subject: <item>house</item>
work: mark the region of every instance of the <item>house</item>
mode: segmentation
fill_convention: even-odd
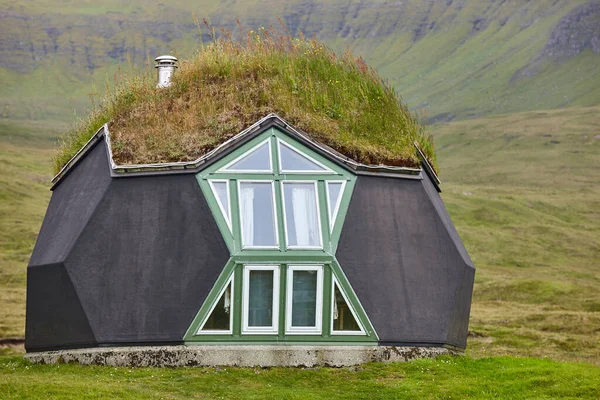
[[[27,292],[26,349],[30,360],[40,362],[72,361],[124,365],[348,365],[375,360],[395,360],[460,351],[465,348],[475,269],[442,202],[437,175],[424,157],[419,168],[364,165],[316,141],[275,114],[270,114],[198,159],[187,162],[117,165],[112,156],[109,126],[105,124],[55,178],[52,197],[28,267]]]

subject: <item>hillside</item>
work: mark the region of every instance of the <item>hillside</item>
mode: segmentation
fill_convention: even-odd
[[[263,0],[222,2],[203,0],[192,5],[182,0],[167,2],[141,0],[124,3],[112,0],[78,2],[50,0],[30,1],[0,0],[0,117],[26,123],[32,120],[43,121],[50,127],[58,127],[73,119],[73,110],[80,114],[92,104],[89,99],[119,78],[119,70],[151,67],[155,55],[172,51],[181,56],[190,56],[200,39],[206,41],[208,32],[199,33],[192,15],[210,17],[214,25],[227,27],[236,32],[235,17],[239,17],[248,29],[278,23],[276,16],[281,16],[291,32],[303,31],[309,37],[314,34],[338,51],[349,47],[388,78],[411,108],[425,109],[431,121],[441,121],[501,113],[572,106],[587,106],[600,104],[600,2],[587,0],[531,1],[455,0],[353,1],[330,0],[325,2],[302,0],[274,4]]]

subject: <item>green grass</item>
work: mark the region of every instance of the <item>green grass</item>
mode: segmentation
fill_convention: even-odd
[[[290,368],[182,368],[172,369],[105,367],[62,364],[56,365],[31,365],[19,357],[0,357],[0,397],[5,399],[40,398],[83,399],[88,398],[110,398],[133,399],[160,398],[177,399],[181,398],[308,399],[334,398],[339,399],[487,399],[491,398],[510,399],[597,399],[600,386],[600,368],[579,363],[559,363],[543,359],[501,357],[474,359],[467,357],[444,357],[433,360],[420,360],[408,363],[379,364],[373,363],[358,367],[333,369],[325,368],[294,369]]]
[[[41,131],[38,125],[21,126],[17,127],[11,124],[0,123],[0,164],[2,172],[0,176],[0,305],[0,337],[22,337],[24,332],[26,267],[50,197],[49,181],[51,177],[50,158],[54,151],[49,147],[48,132]]]
[[[600,106],[504,115],[477,120],[461,121],[433,127],[434,136],[443,177],[444,201],[477,268],[470,329],[476,333],[469,339],[468,353],[475,356],[508,354],[512,355],[547,356],[559,360],[584,360],[600,365],[600,286],[600,185]]]
[[[182,61],[170,88],[155,89],[154,77],[143,74],[131,76],[107,94],[107,98],[82,124],[66,135],[55,161],[55,173],[71,158],[102,124],[110,121],[112,150],[116,163],[127,164],[186,161],[198,158],[268,114],[276,113],[320,142],[359,162],[412,167],[418,167],[420,161],[413,143],[417,143],[433,164],[435,160],[431,139],[393,89],[359,57],[355,57],[348,51],[342,55],[337,55],[318,41],[292,37],[282,28],[247,32],[247,39],[242,41],[213,37],[211,45],[203,46],[193,58]],[[214,29],[206,22],[207,29]]]

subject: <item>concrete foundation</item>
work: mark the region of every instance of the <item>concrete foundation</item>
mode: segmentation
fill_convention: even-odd
[[[135,367],[232,366],[245,367],[308,367],[319,366],[340,367],[356,365],[368,362],[391,362],[408,361],[421,358],[436,357],[442,355],[454,355],[458,352],[446,348],[436,347],[359,346],[291,346],[261,345],[249,346],[195,345],[191,346],[179,345],[177,346],[165,346],[111,347],[65,350],[29,353],[25,355],[25,359],[33,363],[45,364],[72,363]]]

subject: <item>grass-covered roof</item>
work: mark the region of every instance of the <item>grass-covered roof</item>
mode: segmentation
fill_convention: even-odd
[[[190,59],[181,62],[170,87],[157,90],[155,74],[148,73],[129,76],[108,93],[103,103],[63,138],[60,149],[53,162],[57,172],[105,122],[109,122],[113,155],[118,164],[137,164],[194,160],[270,113],[276,113],[314,139],[359,162],[373,164],[414,167],[419,165],[415,141],[431,163],[435,165],[435,157],[431,138],[388,83],[384,80],[360,58],[355,58],[349,51],[339,56],[316,40],[279,35],[274,29],[261,29],[257,32],[251,30],[242,41],[234,41],[226,31],[222,38],[214,38],[211,44],[204,46]]]

